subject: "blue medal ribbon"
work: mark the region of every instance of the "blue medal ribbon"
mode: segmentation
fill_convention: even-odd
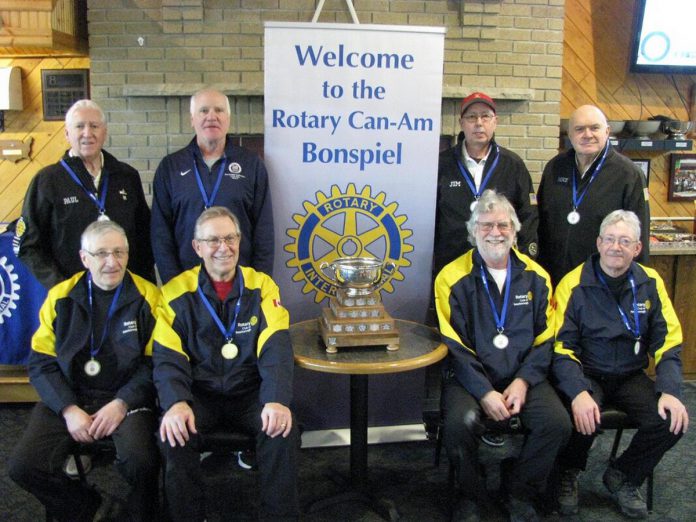
[[[588,191],[590,186],[599,173],[605,161],[610,145],[610,141],[608,140],[605,147],[600,161],[591,176],[589,181],[581,194],[578,195],[577,190],[577,182],[576,178],[579,173],[576,166],[573,167],[572,184],[572,191],[573,211],[577,211],[578,208]]]
[[[203,182],[197,166],[197,162],[194,154],[194,160],[193,162],[194,170],[198,186],[206,209],[207,209],[213,206],[217,194],[223,177],[226,166],[226,157],[223,158],[217,177],[213,190],[209,197],[203,185]]]
[[[617,307],[622,320],[626,328],[634,337],[635,341],[641,341],[640,328],[640,323],[637,300],[637,295],[634,276],[630,270],[627,276],[632,292],[632,308],[634,323],[634,327],[631,326],[627,315],[621,306],[619,302],[617,302]],[[596,267],[595,271],[598,278],[609,291],[609,287],[606,280],[601,271],[601,268]]]
[[[98,199],[96,194],[92,192],[86,187],[64,159],[60,159],[60,163],[78,186],[80,186],[90,199],[98,208],[100,215],[105,215],[105,204],[108,188],[108,171],[104,171],[102,181],[102,185],[103,191],[100,197]]]
[[[239,280],[239,296],[235,305],[233,320],[230,326],[226,329],[210,302],[203,292],[200,286],[198,286],[197,291],[205,306],[214,320],[218,328],[228,343],[233,341],[241,305],[241,301],[244,287],[242,271],[239,269],[237,276]]]
[[[108,310],[103,333],[99,344],[95,347],[94,336],[94,327],[92,327],[90,338],[90,355],[93,360],[97,356],[106,338],[110,321],[115,311],[117,302],[123,287],[123,280],[117,288],[110,306]],[[91,313],[94,314],[93,305],[92,280],[91,272],[87,272],[88,294],[88,299]]]
[[[496,325],[496,328],[499,334],[503,334],[508,307],[511,283],[511,259],[508,259],[507,266],[507,270],[505,286],[502,309],[500,315],[498,313],[489,288],[485,269],[483,265],[480,265],[480,269],[484,287],[487,294]]]
[[[492,174],[496,168],[500,157],[498,144],[495,144],[495,159],[490,169],[489,169],[478,190],[476,188],[474,182],[473,177],[464,164],[460,160],[456,152],[454,152],[455,160],[462,176],[466,182],[474,198],[478,201],[486,187]],[[461,147],[465,147],[464,143]]]

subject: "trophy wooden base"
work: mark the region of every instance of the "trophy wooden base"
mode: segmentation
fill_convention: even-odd
[[[322,310],[322,316],[319,320],[322,338],[326,346],[327,353],[336,353],[339,347],[386,346],[387,350],[392,351],[399,349],[399,335],[394,319],[386,312],[377,291],[366,296],[351,296],[339,288],[336,297],[331,297],[329,307]]]

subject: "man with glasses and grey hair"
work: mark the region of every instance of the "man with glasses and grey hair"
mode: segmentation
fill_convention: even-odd
[[[647,507],[638,489],[666,453],[688,429],[688,414],[681,398],[681,327],[661,278],[656,271],[633,261],[642,249],[640,220],[634,212],[617,209],[606,216],[601,224],[596,242],[598,252],[563,278],[555,291],[555,344],[552,370],[556,385],[569,406],[575,427],[567,447],[559,453],[558,461],[561,475],[558,503],[563,514],[578,513],[577,474],[585,468],[589,449],[601,425],[601,407],[609,403],[627,413],[640,426],[625,452],[608,467],[603,477],[604,484],[614,498],[621,512],[632,518],[646,518]],[[651,380],[645,373],[650,357],[655,361],[656,380]]]
[[[30,184],[25,197],[21,216],[15,225],[14,249],[16,254],[47,290],[84,268],[78,253],[80,246],[80,234],[92,221],[110,219],[122,226],[131,246],[129,269],[138,275],[155,282],[154,261],[150,243],[150,211],[145,198],[139,173],[136,169],[120,161],[103,149],[107,136],[107,123],[103,110],[93,100],[79,100],[70,107],[65,116],[65,137],[71,147],[59,161],[40,170]]]
[[[163,412],[159,433],[165,469],[165,490],[171,520],[185,522],[200,522],[206,518],[205,499],[199,455],[201,436],[217,429],[233,428],[255,437],[260,483],[260,520],[295,520],[299,514],[297,486],[297,456],[299,445],[299,431],[290,408],[293,384],[293,353],[289,333],[289,314],[281,304],[279,289],[269,275],[240,264],[240,243],[243,239],[237,217],[224,207],[217,206],[203,211],[195,223],[192,247],[201,261],[199,265],[180,274],[162,288],[163,303],[158,316],[153,345],[154,379]]]
[[[511,520],[539,520],[534,505],[539,495],[543,492],[557,452],[565,443],[570,434],[571,427],[566,411],[546,378],[552,354],[553,333],[550,280],[548,274],[531,259],[514,248],[520,224],[513,207],[505,197],[487,189],[482,195],[467,224],[470,242],[476,246],[446,266],[435,280],[435,299],[441,334],[449,349],[449,355],[445,363],[442,402],[444,425],[443,441],[449,457],[456,467],[460,497],[455,509],[453,520],[479,521],[479,501],[486,497],[485,486],[476,457],[479,440],[477,431],[483,417],[505,425],[514,417],[520,421],[526,432],[521,452],[503,482],[508,494],[507,504]]]
[[[272,275],[274,255],[274,232],[270,190],[267,172],[261,158],[255,153],[237,144],[231,135],[227,134],[230,126],[230,106],[228,97],[218,90],[207,88],[194,93],[190,101],[190,122],[196,135],[186,147],[165,157],[156,170],[153,185],[152,246],[159,275],[164,283],[182,272],[199,264],[199,259],[190,242],[194,232],[194,223],[202,211],[213,206],[225,206],[239,219],[242,236],[239,252],[240,264]]]
[[[151,373],[151,338],[160,294],[156,287],[144,279],[126,270],[129,257],[129,246],[124,230],[113,221],[93,221],[82,234],[79,255],[86,270],[51,288],[40,312],[40,325],[33,337],[28,369],[30,379],[40,398],[32,413],[28,426],[9,460],[9,475],[19,485],[37,497],[58,520],[86,522],[108,513],[111,503],[81,481],[68,478],[62,471],[62,464],[77,442],[87,448],[96,441],[112,437],[116,450],[116,465],[130,486],[127,504],[129,520],[148,522],[156,519],[158,510],[158,454],[153,435],[156,428],[155,393]]]
[[[467,239],[466,224],[476,203],[486,189],[493,189],[507,198],[514,208],[521,224],[518,236],[519,250],[533,257],[537,255],[537,230],[538,218],[535,195],[531,177],[523,161],[518,155],[496,143],[494,137],[498,120],[496,104],[492,98],[484,93],[474,92],[462,100],[459,113],[461,130],[458,143],[453,147],[441,153],[439,160],[436,221],[434,247],[433,274],[437,274],[444,266],[469,250],[473,246]]]

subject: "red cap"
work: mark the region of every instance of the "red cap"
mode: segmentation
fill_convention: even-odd
[[[482,103],[488,105],[496,113],[496,105],[492,98],[485,94],[481,92],[474,92],[462,100],[460,110],[460,116],[473,104],[478,103]]]

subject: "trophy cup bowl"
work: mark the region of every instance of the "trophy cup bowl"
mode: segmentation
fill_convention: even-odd
[[[338,286],[344,289],[349,296],[367,295],[373,292],[375,288],[382,278],[382,273],[385,266],[390,265],[395,268],[395,264],[391,262],[384,263],[381,259],[364,257],[346,257],[337,259],[332,262],[322,262],[319,269],[332,280]],[[331,268],[331,274],[327,274],[325,268]]]
[[[663,132],[669,135],[669,139],[674,140],[682,140],[686,139],[686,134],[692,130],[693,126],[693,121],[685,121],[671,120],[663,122]]]
[[[658,120],[630,120],[626,122],[626,127],[635,139],[650,139],[650,135],[657,133],[660,129],[662,123]]]

